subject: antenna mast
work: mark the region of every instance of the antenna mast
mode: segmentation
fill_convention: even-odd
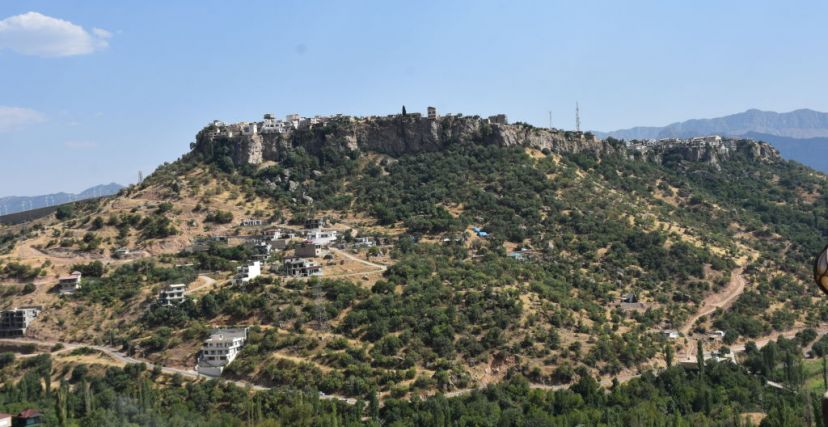
[[[579,105],[577,101],[576,103],[576,131],[579,132],[581,131],[580,127],[581,127],[580,115],[579,110]]]

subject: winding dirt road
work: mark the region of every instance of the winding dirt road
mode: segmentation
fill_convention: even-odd
[[[689,318],[678,330],[686,337],[694,325],[701,317],[706,316],[714,312],[718,309],[724,309],[730,306],[745,290],[746,282],[742,276],[743,268],[737,268],[731,271],[731,278],[726,287],[720,292],[712,294],[705,298],[701,306],[694,315]]]

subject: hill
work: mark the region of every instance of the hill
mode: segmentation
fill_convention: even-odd
[[[191,152],[116,196],[74,206],[55,217],[1,229],[3,307],[37,304],[45,309],[29,330],[36,340],[108,344],[140,359],[187,371],[194,365],[198,349],[210,326],[249,325],[248,343],[222,376],[262,386],[319,390],[331,396],[387,400],[446,392],[460,395],[521,375],[534,387],[594,386],[631,379],[646,371],[695,359],[698,340],[707,354],[806,330],[816,333],[828,316],[810,280],[810,263],[828,233],[826,176],[783,158],[767,143],[735,138],[712,141],[676,141],[630,146],[613,139],[599,140],[589,134],[542,129],[473,116],[430,119],[411,114],[376,118],[338,117],[278,132],[251,132],[252,124],[213,123],[199,132]],[[237,267],[256,256],[254,239],[279,233],[300,233],[306,220],[325,218],[343,239],[313,258],[323,269],[322,277],[286,278],[280,264],[301,240],[265,257],[263,275],[245,284],[231,282]],[[178,306],[157,305],[156,294],[168,283],[187,283],[190,298]],[[74,295],[60,297],[54,289],[57,277],[76,269],[85,272],[83,286]],[[783,361],[770,358],[762,373],[775,378]],[[129,247],[135,258],[115,257],[115,249]],[[377,244],[370,249],[357,243],[361,236]],[[755,375],[758,370],[738,367],[739,375]]]
[[[118,192],[124,186],[114,183],[91,187],[77,194],[63,192],[36,196],[12,196],[0,197],[0,215],[5,215],[59,205],[75,201],[112,195]]]

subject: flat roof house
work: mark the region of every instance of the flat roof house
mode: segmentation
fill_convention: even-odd
[[[320,229],[315,229],[313,230],[309,230],[306,234],[306,239],[311,242],[323,246],[327,246],[338,239],[338,232],[335,230],[330,230],[324,231]]]
[[[261,261],[256,261],[244,266],[238,267],[236,276],[234,277],[233,282],[236,285],[240,285],[248,282],[253,279],[257,277],[261,274]]]
[[[24,308],[15,308],[0,312],[0,337],[20,337],[24,336],[28,327],[41,311],[38,308],[30,307]]]
[[[303,277],[320,276],[322,273],[322,267],[316,263],[302,258],[294,257],[292,258],[285,258],[283,266],[285,275],[291,277]]]
[[[199,354],[197,369],[198,373],[203,375],[216,377],[220,376],[226,366],[233,362],[241,350],[247,339],[247,328],[231,328],[227,329],[217,329],[212,332],[210,337],[205,341]]]
[[[81,281],[82,273],[75,271],[69,275],[60,277],[59,282],[60,289],[59,291],[61,295],[72,294],[81,287]]]
[[[317,244],[307,241],[305,241],[296,246],[294,253],[295,257],[308,258],[318,257],[322,256],[322,250],[321,245]]]
[[[313,218],[309,219],[305,219],[304,225],[305,229],[319,229],[325,225],[325,221],[323,219],[317,218]]]
[[[433,120],[437,119],[437,110],[435,107],[429,106],[427,108],[427,117],[429,120]]]
[[[184,301],[185,297],[186,289],[186,284],[168,284],[159,294],[158,299],[160,304],[165,305],[176,305]]]
[[[354,247],[371,247],[375,246],[375,242],[373,238],[369,237],[357,237],[354,243]]]

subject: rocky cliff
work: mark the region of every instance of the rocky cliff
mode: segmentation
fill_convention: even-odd
[[[336,118],[326,123],[281,133],[269,133],[243,134],[211,125],[201,131],[198,135],[194,150],[212,157],[216,149],[226,150],[236,164],[258,164],[267,160],[279,161],[289,151],[302,147],[305,151],[317,154],[327,149],[374,152],[395,156],[441,150],[453,144],[472,143],[506,146],[519,145],[557,153],[585,151],[600,154],[618,151],[614,147],[586,133],[536,128],[525,124],[497,124],[478,117],[462,117],[452,116],[429,119],[414,115],[397,115],[378,118]]]
[[[619,154],[633,159],[646,160],[662,164],[677,160],[717,164],[738,154],[752,160],[767,161],[779,159],[779,153],[769,144],[743,139],[689,140],[633,141],[628,145],[613,139],[601,140],[588,133],[543,129],[524,124],[511,124],[494,123],[476,116],[449,116],[432,119],[413,114],[370,118],[338,117],[322,123],[281,132],[263,133],[241,132],[238,125],[221,126],[211,125],[199,132],[194,150],[205,158],[230,157],[235,165],[248,164],[256,165],[266,161],[281,161],[292,151],[300,148],[309,153],[318,155],[328,150],[374,152],[397,157],[404,155],[442,150],[454,144],[479,144],[505,146],[522,146],[555,153],[573,153],[586,152],[598,155]]]
[[[660,164],[669,164],[681,161],[708,163],[717,167],[721,162],[739,157],[750,161],[767,162],[777,161],[781,159],[779,152],[768,143],[746,139],[726,139],[710,141],[692,140],[676,140],[645,142],[638,142],[634,141],[626,148],[627,156],[632,159],[651,161]]]

